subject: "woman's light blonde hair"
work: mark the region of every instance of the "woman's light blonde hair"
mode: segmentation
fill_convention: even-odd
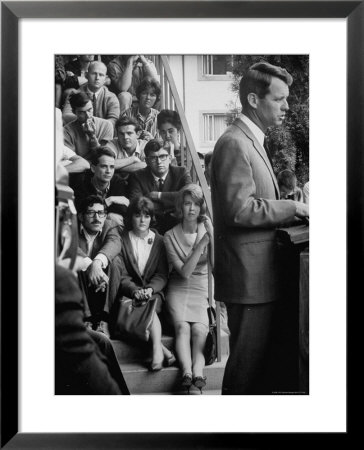
[[[183,187],[178,193],[175,204],[175,209],[176,215],[179,220],[183,220],[183,208],[182,210],[184,200],[186,195],[190,195],[193,201],[200,206],[200,213],[198,218],[198,222],[201,222],[206,213],[206,201],[205,203],[203,192],[200,186],[196,184],[188,184]]]

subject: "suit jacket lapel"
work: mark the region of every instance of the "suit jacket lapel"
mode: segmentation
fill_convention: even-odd
[[[157,190],[157,185],[155,181],[154,177],[149,167],[147,167],[146,170],[146,180],[149,193],[150,192]]]
[[[238,118],[234,122],[234,124],[241,129],[252,142],[254,147],[257,151],[264,161],[270,173],[275,187],[277,200],[279,198],[279,189],[275,174],[274,173],[272,165],[271,165],[265,150],[259,143],[258,141],[247,125]]]
[[[129,232],[125,232],[123,236],[124,243],[126,251],[129,257],[130,264],[131,264],[133,269],[140,279],[142,279],[138,266],[137,262],[135,258],[133,249],[129,236]]]

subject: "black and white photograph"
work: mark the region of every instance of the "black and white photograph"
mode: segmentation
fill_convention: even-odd
[[[93,55],[55,55],[56,192],[55,365],[55,394],[266,395],[309,395],[309,382],[309,55]]]
[[[1,2],[1,233],[1,446],[31,448],[259,448],[267,446],[293,447],[330,434],[348,435],[348,342],[347,301],[361,277],[362,263],[354,263],[353,254],[362,253],[363,142],[362,120],[364,2],[321,1],[302,2],[150,0],[8,2]]]

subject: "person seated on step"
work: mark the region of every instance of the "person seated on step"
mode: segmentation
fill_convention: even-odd
[[[105,146],[113,151],[116,157],[115,162],[115,173],[127,182],[129,174],[138,170],[146,167],[144,150],[147,140],[139,139],[141,130],[139,124],[134,118],[124,116],[119,118],[115,126],[117,136]]]
[[[90,195],[79,202],[78,216],[79,224],[79,233],[78,237],[79,247],[78,255],[85,257],[83,270],[79,274],[80,283],[84,296],[84,302],[85,320],[87,327],[103,333],[108,337],[110,337],[108,326],[109,310],[109,306],[106,293],[109,282],[110,266],[114,258],[120,253],[121,245],[121,239],[118,227],[116,223],[110,219],[106,219],[107,213],[105,205],[101,197],[94,195]]]
[[[176,165],[181,165],[181,153],[180,132],[182,125],[179,114],[175,111],[166,109],[160,111],[157,117],[157,121],[158,135],[163,141],[163,146],[169,150],[172,159],[172,163]]]
[[[56,237],[55,292],[55,395],[129,395],[128,389],[116,358],[111,342],[104,334],[87,329],[84,322],[84,316],[83,297],[77,281],[77,272],[83,268],[83,257],[77,255],[78,244],[77,215],[70,194],[72,192],[68,185],[68,174],[64,167],[56,165],[56,206],[57,210]]]
[[[78,92],[80,87],[87,83],[86,75],[90,64],[94,59],[94,55],[61,55],[63,59],[64,63],[65,73],[65,79],[63,83],[62,95],[60,108],[62,109],[67,100],[71,94]]]
[[[65,88],[72,88],[77,89],[81,86],[87,82],[86,74],[87,74],[90,63],[94,60],[94,55],[79,55],[75,58],[69,59],[65,64],[66,75],[67,77],[66,79]]]
[[[206,379],[203,375],[203,369],[205,365],[204,349],[209,323],[207,311],[208,303],[208,258],[213,267],[213,227],[210,219],[205,215],[206,206],[202,190],[197,184],[189,184],[180,190],[176,199],[176,214],[180,221],[174,228],[166,232],[164,239],[167,255],[171,270],[166,293],[166,306],[175,330],[175,347],[182,375],[181,384],[189,390],[192,384],[202,392],[202,388],[206,385]]]
[[[285,169],[278,173],[277,178],[278,185],[280,190],[280,199],[291,200],[303,202],[303,194],[301,189],[297,185],[297,179],[295,173],[289,169]]]
[[[146,196],[150,198],[154,204],[157,223],[156,228],[160,234],[163,234],[179,222],[174,215],[174,204],[179,190],[184,186],[192,182],[190,174],[186,168],[177,166],[171,165],[171,156],[168,149],[163,147],[163,142],[159,140],[150,140],[146,145],[144,149],[146,159],[147,167],[136,172],[130,175],[128,187],[129,196],[130,200],[142,196]]]
[[[125,184],[117,175],[114,175],[115,169],[115,155],[109,148],[103,147],[99,147],[95,152],[91,162],[90,170],[85,172],[73,187],[75,192],[76,204],[77,209],[81,201],[90,195],[99,195],[106,205],[108,213],[107,218],[115,221],[122,229],[124,222],[123,218],[125,215],[129,204],[129,200],[126,195],[127,191]]]
[[[94,116],[108,120],[113,126],[119,117],[120,113],[120,109],[119,102],[115,94],[109,91],[105,85],[107,68],[104,63],[97,61],[90,62],[87,73],[86,72],[87,83],[81,86],[77,92],[82,92],[87,94],[92,103]],[[63,108],[63,119],[65,123],[75,120],[76,116],[73,114],[68,95]]]
[[[99,147],[104,145],[113,138],[113,125],[107,120],[98,117],[94,117],[94,114],[92,102],[86,92],[74,93],[70,98],[70,104],[75,115],[76,119],[64,126],[64,144],[71,149],[77,154],[89,161],[91,160],[95,150]]]
[[[149,77],[158,81],[159,77],[154,63],[143,55],[118,55],[107,65],[107,73],[111,80],[111,83],[109,89],[117,95],[120,103],[120,114],[123,115],[125,111],[136,105],[138,102],[136,95],[137,88],[145,77]]]
[[[62,118],[62,114],[60,108],[55,108],[56,122],[55,133],[56,131],[56,160],[58,164],[60,164],[66,168],[69,175],[72,176],[75,174],[81,173],[90,168],[90,164],[85,159],[78,155],[72,150],[64,145],[63,133]]]
[[[150,371],[157,371],[162,369],[163,365],[170,366],[176,362],[174,354],[163,345],[161,340],[162,334],[161,323],[157,313],[161,312],[164,295],[163,291],[167,283],[168,275],[168,266],[162,237],[152,228],[154,221],[154,206],[152,201],[144,196],[133,199],[128,209],[126,227],[122,236],[121,254],[115,258],[113,265],[114,269],[110,282],[110,302],[114,304],[111,321],[112,325],[111,329],[113,338],[130,339],[141,342],[149,341],[152,348],[152,358],[149,367]],[[130,305],[134,305],[129,316]]]
[[[148,141],[156,137],[157,133],[157,118],[159,111],[152,107],[159,101],[161,90],[159,82],[152,78],[146,76],[136,90],[136,96],[138,100],[138,104],[132,107],[124,113],[126,115],[135,119],[138,123],[142,131],[140,135],[140,138]]]

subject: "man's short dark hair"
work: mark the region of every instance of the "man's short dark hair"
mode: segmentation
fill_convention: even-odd
[[[293,81],[292,76],[288,73],[286,69],[262,61],[252,65],[244,76],[240,79],[239,92],[240,100],[243,110],[248,101],[247,98],[248,94],[253,93],[257,94],[259,98],[263,98],[267,95],[273,77],[279,78],[290,87]]]
[[[295,188],[297,180],[296,176],[294,172],[288,169],[287,169],[280,171],[277,176],[277,180],[279,187],[284,186],[289,189],[293,190]]]
[[[70,102],[71,107],[73,111],[77,108],[86,106],[86,104],[90,101],[90,97],[84,92],[78,92],[80,93],[75,93],[71,95],[69,100]]]
[[[136,89],[136,96],[140,101],[140,97],[141,93],[149,89],[152,89],[156,95],[156,102],[159,100],[161,91],[160,83],[156,80],[150,77],[146,77],[144,78],[143,78],[140,84]]]
[[[147,158],[152,152],[158,152],[162,147],[163,149],[163,141],[162,141],[158,139],[153,139],[149,141],[148,142],[144,148],[144,153]],[[168,148],[164,149],[169,152],[167,153],[170,153],[170,149]]]
[[[118,130],[120,127],[125,126],[131,125],[134,126],[135,130],[136,133],[140,131],[142,129],[141,128],[138,122],[135,118],[125,115],[124,115],[118,119],[115,124],[115,130]]]
[[[100,196],[96,195],[90,195],[88,196],[83,198],[79,200],[78,205],[78,213],[83,214],[87,211],[87,209],[95,204],[100,204],[105,207],[104,208],[106,212],[106,205],[105,205],[103,200]]]
[[[176,111],[164,109],[165,110],[161,110],[157,116],[157,124],[158,130],[165,123],[169,122],[170,123],[178,130],[182,129],[182,125],[179,114]]]
[[[113,158],[114,160],[115,158],[115,154],[113,151],[106,147],[98,147],[93,153],[91,160],[91,164],[95,166],[98,164],[100,157],[104,156],[108,156]]]

